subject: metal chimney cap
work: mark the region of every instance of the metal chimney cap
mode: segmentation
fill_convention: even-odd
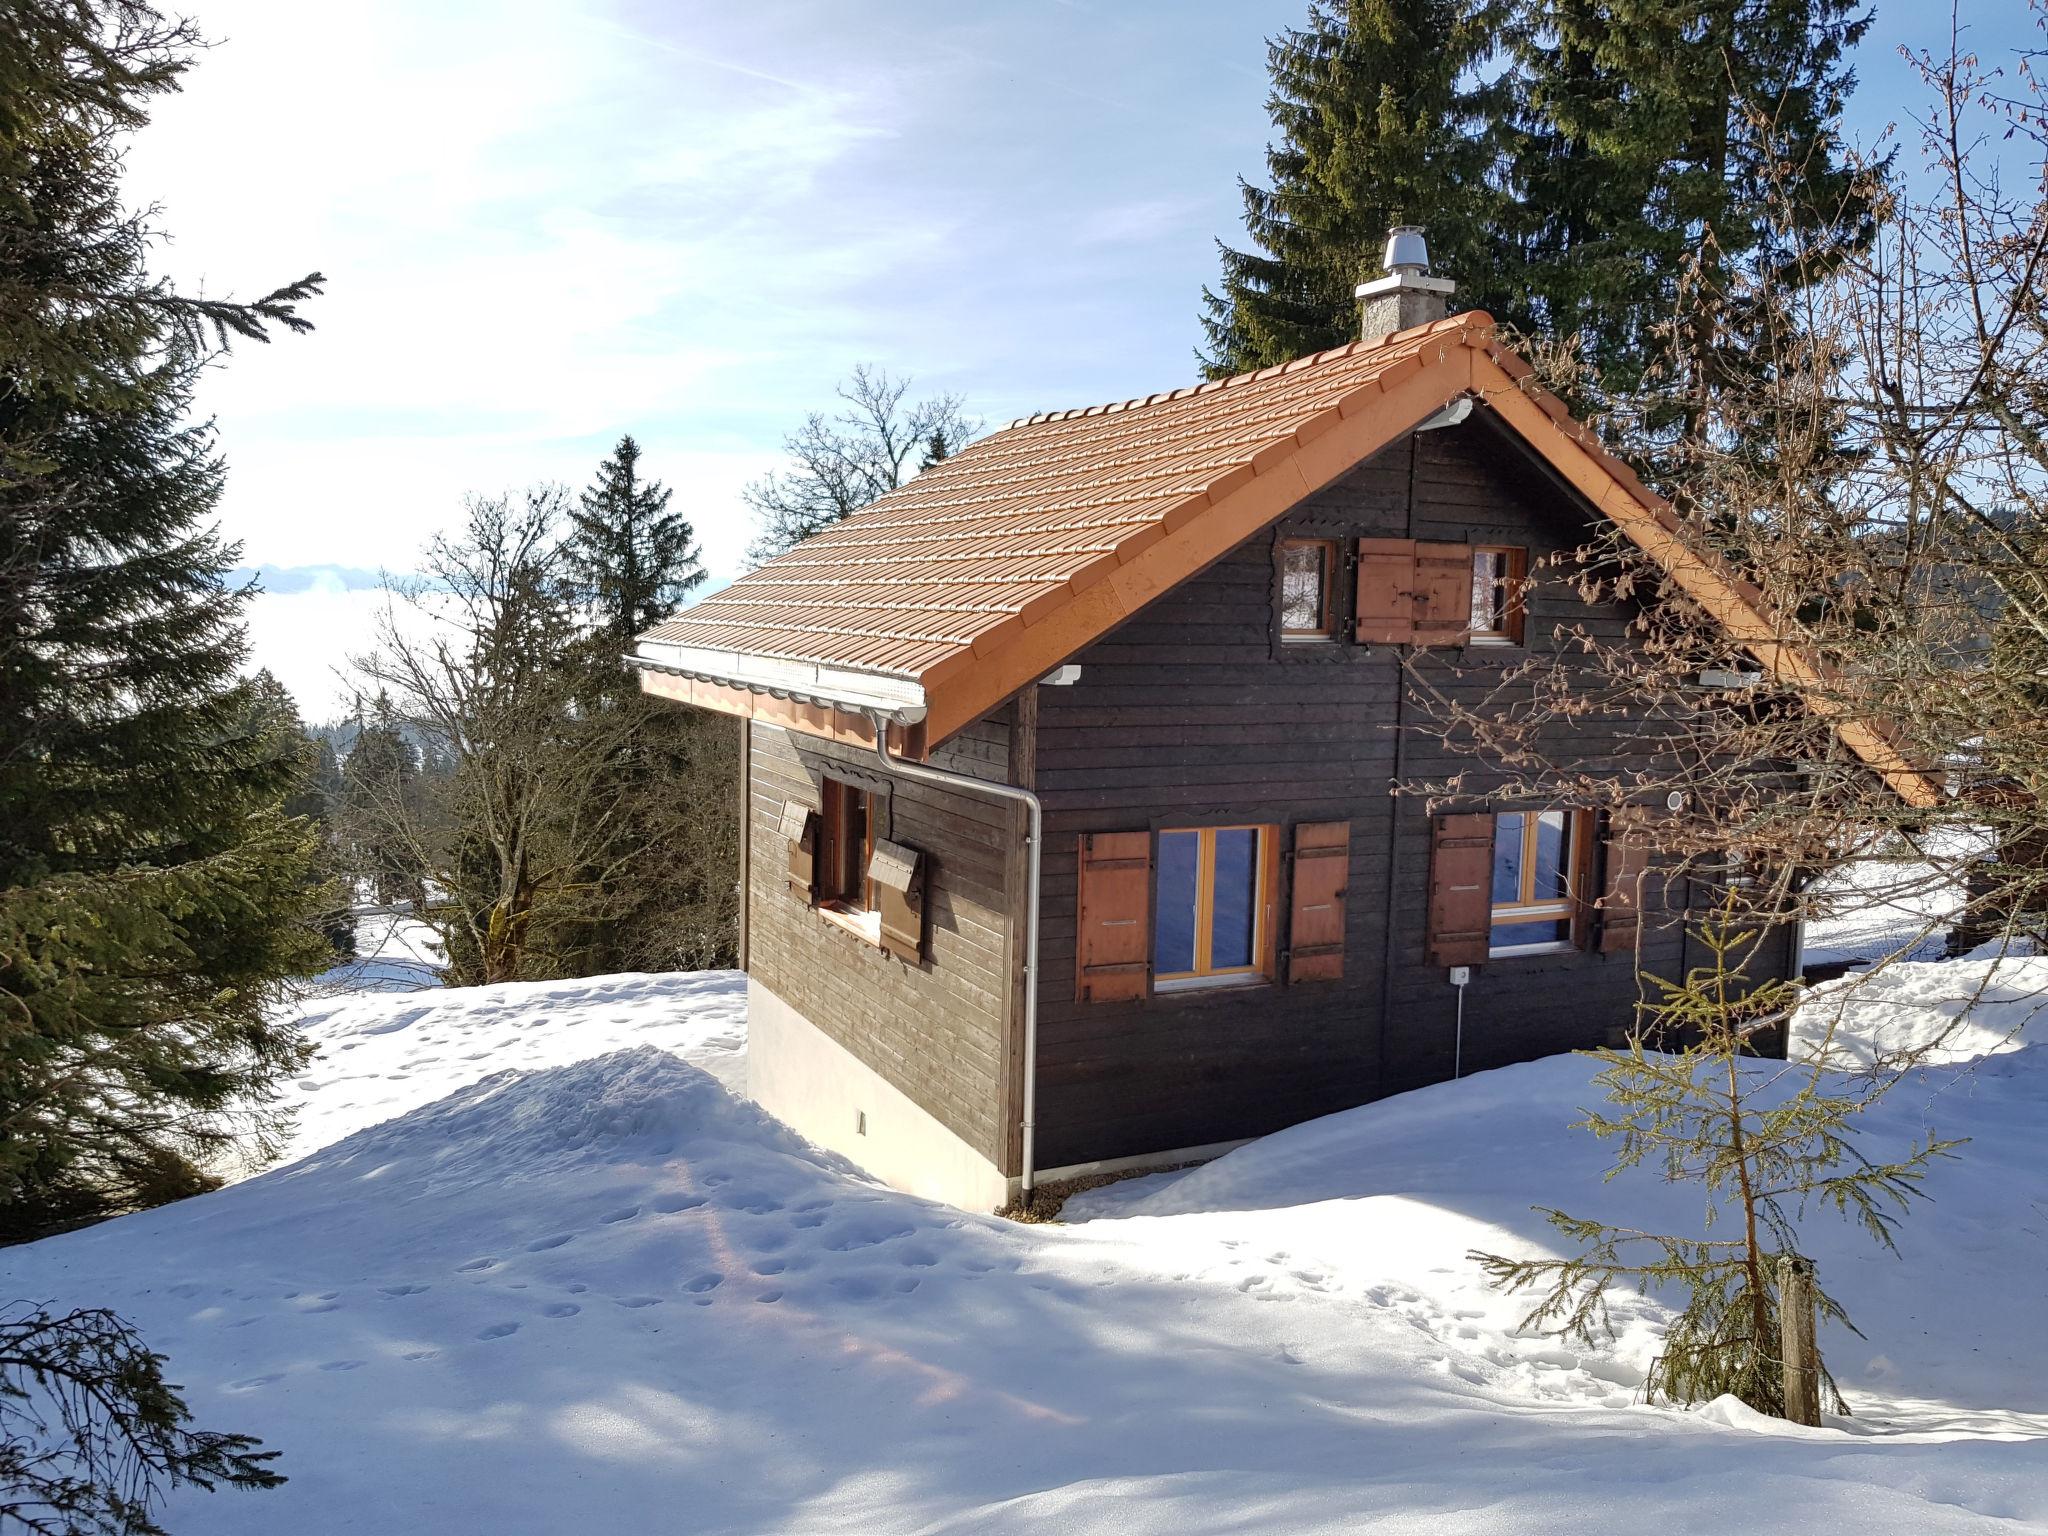
[[[1383,259],[1383,269],[1389,272],[1410,271],[1419,275],[1429,271],[1429,258],[1423,227],[1414,225],[1396,225],[1389,232]]]

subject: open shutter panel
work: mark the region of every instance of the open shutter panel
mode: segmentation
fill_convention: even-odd
[[[1403,539],[1367,539],[1358,542],[1354,632],[1358,643],[1385,644],[1408,644],[1415,640],[1416,585],[1415,541]]]
[[[788,880],[791,891],[808,903],[815,898],[815,857],[819,826],[819,812],[794,801],[786,801],[781,810],[780,833],[788,841]]]
[[[1480,965],[1487,959],[1491,921],[1491,872],[1494,820],[1490,813],[1441,814],[1433,819],[1428,916],[1427,956],[1432,966]]]
[[[1414,643],[1424,645],[1461,643],[1470,632],[1473,603],[1473,558],[1471,547],[1465,543],[1417,542],[1415,547],[1415,600]]]
[[[1646,807],[1620,807],[1609,814],[1606,838],[1603,887],[1600,899],[1599,949],[1603,954],[1634,951],[1639,937],[1644,881],[1649,865],[1648,830],[1652,812]]]
[[[924,856],[917,850],[878,837],[869,862],[868,877],[873,883],[877,902],[881,948],[891,955],[915,964],[922,959],[924,908]]]
[[[1141,999],[1147,995],[1149,980],[1151,866],[1151,833],[1137,832],[1083,834],[1079,839],[1077,918],[1077,1000],[1096,1002]]]
[[[1290,941],[1287,974],[1289,983],[1342,978],[1345,934],[1345,901],[1349,867],[1350,829],[1348,821],[1299,824],[1294,830]]]

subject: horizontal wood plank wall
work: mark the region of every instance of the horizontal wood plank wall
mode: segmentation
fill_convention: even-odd
[[[1391,797],[1399,652],[1384,646],[1279,647],[1272,632],[1275,537],[1399,537],[1527,547],[1531,564],[1584,538],[1583,513],[1480,414],[1465,426],[1396,443],[1081,654],[1078,684],[1038,690],[1034,768],[1047,813],[1038,1128],[1041,1166],[1127,1156],[1250,1136],[1450,1076],[1456,994],[1423,954],[1430,829],[1421,799]],[[1077,1003],[1073,990],[1077,834],[1171,825],[1178,819],[1351,823],[1344,973],[1339,981],[1159,995],[1133,1003]],[[1577,953],[1492,960],[1477,970],[1466,997],[1465,1067],[1473,1071],[1603,1042],[1635,1016],[1637,956]],[[1526,637],[1531,650],[1550,650],[1559,624],[1619,634],[1629,615],[1590,608],[1554,577],[1529,596]],[[1500,668],[1526,652],[1448,649],[1430,664],[1437,687],[1477,699]],[[1636,745],[1626,722],[1597,721],[1555,745],[1594,761],[1625,758]],[[1471,768],[1474,763],[1411,729],[1403,769],[1412,780]],[[1647,912],[1640,963],[1668,975],[1682,963],[1682,935]],[[1392,965],[1381,963],[1391,921]]]
[[[756,721],[751,725],[750,807],[749,974],[1001,1168],[1010,1161],[1004,1103],[1005,1052],[1012,998],[1014,852],[1019,846],[1012,808],[1002,802],[884,775],[873,754]],[[867,783],[890,785],[885,835],[925,854],[927,958],[917,966],[898,960],[808,908],[789,890],[779,829],[783,802],[793,799],[817,806],[822,781],[838,763]],[[932,761],[979,777],[1004,776],[1009,751],[1007,712],[963,733]]]

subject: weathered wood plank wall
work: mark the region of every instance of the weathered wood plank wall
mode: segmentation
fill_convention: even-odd
[[[1392,446],[1081,654],[1078,685],[1038,690],[1034,765],[1047,813],[1039,1097],[1041,1166],[1148,1153],[1253,1135],[1451,1075],[1456,993],[1423,955],[1430,830],[1422,801],[1389,793],[1394,782],[1444,776],[1476,765],[1413,726],[1419,711],[1392,647],[1277,647],[1272,629],[1275,538],[1409,537],[1526,546],[1532,564],[1583,539],[1583,513],[1482,416],[1461,429],[1419,435]],[[1077,1003],[1074,993],[1077,835],[1226,820],[1351,822],[1345,973],[1340,981],[1163,994],[1133,1003]],[[1638,956],[1574,953],[1497,959],[1479,968],[1466,995],[1464,1059],[1468,1072],[1598,1043],[1635,1015]],[[1526,636],[1532,650],[1549,650],[1558,625],[1619,636],[1630,615],[1589,606],[1554,576],[1530,594]],[[1472,648],[1431,656],[1430,682],[1474,701],[1521,652]],[[1583,761],[1620,760],[1641,746],[1625,721],[1583,722],[1555,748]],[[1646,924],[1640,964],[1669,975],[1682,965],[1682,937],[1671,924]]]

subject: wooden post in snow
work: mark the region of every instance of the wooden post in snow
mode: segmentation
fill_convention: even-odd
[[[1778,1271],[1779,1307],[1783,1380],[1784,1416],[1792,1423],[1817,1427],[1820,1423],[1820,1367],[1817,1353],[1813,1262],[1809,1259],[1788,1253],[1780,1256]]]

